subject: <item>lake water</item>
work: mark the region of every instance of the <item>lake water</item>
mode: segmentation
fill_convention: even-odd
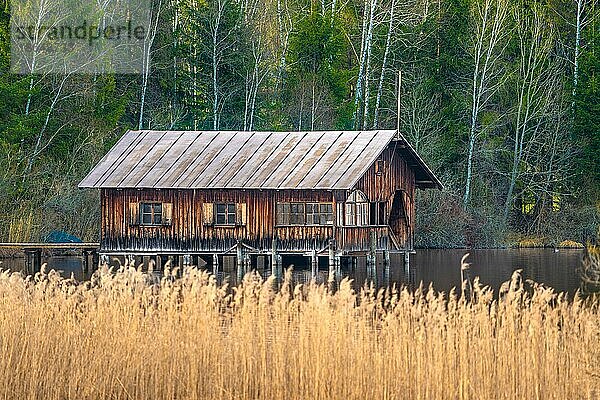
[[[411,279],[413,284],[422,282],[426,285],[432,283],[437,290],[448,291],[453,287],[460,287],[460,260],[465,253],[469,252],[470,256],[467,261],[471,264],[471,275],[480,277],[482,283],[497,290],[502,283],[510,278],[514,270],[522,269],[524,277],[543,283],[554,288],[558,291],[567,291],[572,293],[580,287],[577,272],[584,251],[562,249],[558,252],[548,249],[493,249],[471,250],[429,250],[417,250],[416,254],[411,255]],[[74,275],[76,279],[84,279],[81,257],[70,256],[43,258],[49,269],[61,270],[65,276]],[[25,264],[24,258],[0,258],[0,268],[23,271]],[[363,262],[359,262],[357,268],[351,275],[360,286],[366,279],[366,268]],[[394,282],[406,283],[403,268],[397,268],[393,261],[390,280]],[[382,283],[382,267],[380,263],[378,274]]]

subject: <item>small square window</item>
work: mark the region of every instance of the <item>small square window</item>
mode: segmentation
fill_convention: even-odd
[[[216,218],[215,219],[217,225],[236,225],[236,207],[235,203],[217,203],[215,209]]]
[[[158,225],[162,224],[162,203],[140,203],[141,218],[140,221],[142,225]]]

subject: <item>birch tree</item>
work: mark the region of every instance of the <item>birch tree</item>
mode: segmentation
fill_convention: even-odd
[[[220,71],[222,64],[230,51],[233,47],[236,39],[235,35],[238,24],[234,20],[238,17],[232,14],[233,9],[233,5],[230,0],[212,0],[209,9],[207,17],[207,31],[210,43],[209,48],[211,87],[211,103],[212,125],[212,130],[218,130],[220,125],[220,112],[224,105],[225,96],[221,97],[221,83]]]
[[[375,106],[374,108],[374,112],[372,128],[374,129],[378,128],[379,116],[379,110],[381,102],[384,81],[386,72],[389,53],[393,34],[396,0],[392,0],[389,13],[388,29],[385,44],[384,52],[379,80]]]
[[[286,68],[286,59],[288,51],[290,35],[292,31],[292,18],[291,18],[287,0],[276,0],[276,8],[278,39],[278,43],[277,47],[279,58],[277,73],[277,86],[280,91],[282,89],[283,81],[283,75]]]
[[[471,87],[469,96],[470,110],[467,150],[465,187],[462,206],[466,209],[470,200],[473,175],[473,165],[477,138],[482,134],[480,117],[485,108],[504,82],[502,59],[508,40],[509,28],[508,24],[509,6],[508,0],[474,0],[470,10],[472,21],[472,42],[469,51],[473,61],[470,82]]]
[[[572,108],[574,108],[578,92],[579,77],[580,69],[580,60],[582,52],[583,42],[583,33],[586,27],[594,21],[598,16],[598,11],[596,10],[597,0],[574,0],[575,12],[574,21],[568,23],[575,28],[575,34],[573,46],[573,56],[572,63],[573,67],[572,86]]]
[[[364,88],[363,103],[364,101],[363,108],[362,129],[367,129],[369,110],[369,86],[372,57],[373,32],[375,25],[375,15],[377,4],[377,0],[371,0],[369,16],[369,23],[365,46],[365,52],[366,50],[365,59],[366,57],[363,81]]]
[[[243,31],[248,37],[249,52],[243,63],[244,85],[244,108],[243,131],[252,131],[254,127],[254,121],[257,105],[257,99],[260,87],[269,73],[268,61],[269,51],[266,41],[266,30],[268,25],[267,14],[262,11],[267,7],[263,1],[257,0],[246,3],[246,8],[243,20],[244,27]]]
[[[159,24],[162,7],[162,0],[158,0],[155,7],[153,7],[148,15],[148,31],[147,31],[143,42],[142,63],[142,77],[139,112],[138,126],[138,130],[143,129],[145,105],[146,105],[146,95],[150,76],[153,46],[157,34],[159,29]]]
[[[554,33],[551,25],[547,25],[547,17],[539,6],[534,5],[529,11],[523,7],[514,8],[513,14],[516,25],[516,34],[518,38],[518,60],[517,69],[509,87],[517,89],[509,96],[515,100],[515,106],[510,114],[512,131],[512,160],[503,217],[506,222],[514,202],[515,186],[525,172],[523,163],[526,158],[532,158],[531,154],[537,143],[545,141],[544,133],[554,128],[549,125],[560,108],[556,106],[556,98],[560,98],[562,88],[560,80],[561,68],[550,58],[554,42]]]
[[[361,37],[361,44],[359,58],[359,69],[356,84],[354,98],[354,110],[352,119],[355,129],[359,126],[358,116],[360,115],[360,109],[359,107],[363,100],[364,71],[365,71],[367,60],[367,40],[368,32],[371,16],[370,11],[371,7],[369,6],[376,0],[364,0],[363,11]]]

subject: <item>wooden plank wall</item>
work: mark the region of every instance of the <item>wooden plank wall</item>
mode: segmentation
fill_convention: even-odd
[[[267,251],[271,249],[275,217],[275,202],[333,202],[332,192],[324,191],[279,191],[267,190],[263,191],[245,190],[200,190],[104,189],[102,193],[102,249],[108,251],[157,251],[224,252],[236,245],[238,238],[251,247]],[[334,226],[285,226],[275,228],[279,241],[278,248],[283,251],[308,251],[315,247],[319,249],[327,246],[328,240],[334,236]],[[166,226],[150,226],[130,225],[128,211],[129,203],[147,202],[173,203],[172,225]],[[203,224],[203,203],[211,203],[226,202],[247,204],[247,224],[243,226],[219,226]]]
[[[371,166],[359,180],[355,186],[366,194],[370,201],[386,201],[387,220],[393,233],[401,248],[412,250],[412,240],[414,231],[415,211],[415,173],[392,144],[382,153],[383,167],[382,173],[377,175],[375,165]],[[394,196],[402,196],[405,212],[401,212],[394,208]],[[390,218],[395,214],[402,214],[402,218]]]
[[[369,247],[369,231],[376,230],[377,249],[395,249],[394,243],[388,238],[388,228],[375,226],[359,227],[344,227],[338,224],[338,207],[344,207],[343,203],[350,191],[304,190],[210,190],[102,189],[101,194],[102,213],[101,246],[103,251],[194,252],[224,252],[235,246],[238,239],[258,250],[270,252],[274,230],[278,238],[278,249],[282,251],[297,252],[315,249],[322,250],[326,248],[330,238],[335,238],[338,248],[348,251],[366,251]],[[387,148],[382,155],[383,169],[378,175],[373,164],[354,187],[363,191],[371,201],[386,201],[387,219],[398,243],[402,249],[412,249],[412,235],[414,231],[414,199],[415,185],[414,172],[393,148]],[[275,227],[275,203],[280,202],[297,202],[333,202],[334,225],[322,226],[291,226]],[[172,225],[167,226],[132,226],[129,222],[129,204],[143,201],[173,203]],[[220,202],[247,203],[247,224],[243,226],[216,226],[203,223],[203,204]],[[403,202],[403,210],[398,210],[398,200],[394,202],[395,195]]]

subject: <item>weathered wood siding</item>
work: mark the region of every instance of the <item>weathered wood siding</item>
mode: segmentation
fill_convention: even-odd
[[[300,191],[208,190],[167,190],[103,189],[102,194],[102,249],[108,251],[184,251],[195,252],[226,251],[235,246],[238,240],[258,250],[268,251],[272,246],[273,233],[275,230],[278,240],[278,249],[284,251],[307,251],[315,248],[326,248],[329,239],[334,236],[334,226],[275,226],[275,202],[333,202],[333,194],[328,191]],[[167,226],[151,226],[131,225],[129,219],[129,203],[160,202],[173,204],[172,224]],[[221,203],[219,202],[246,203],[246,225],[224,226],[203,223],[203,203]]]
[[[412,250],[412,241],[414,229],[415,213],[415,175],[413,170],[399,154],[395,147],[391,144],[382,154],[383,167],[381,173],[377,173],[375,165],[371,166],[354,187],[364,192],[371,201],[382,201],[386,202],[387,217],[386,218],[396,241],[400,248]],[[361,238],[360,243],[364,243],[365,238]]]
[[[414,172],[391,146],[382,153],[383,168],[378,174],[375,165],[370,166],[354,187],[364,192],[370,201],[386,202],[386,220],[389,226],[344,226],[344,202],[351,191],[339,190],[244,190],[154,189],[101,189],[102,214],[101,245],[103,251],[114,252],[184,252],[195,253],[228,251],[236,245],[238,240],[258,251],[271,251],[273,235],[277,235],[277,250],[285,252],[302,252],[312,250],[325,250],[331,237],[335,239],[338,249],[345,251],[368,251],[370,232],[375,231],[378,249],[411,249],[414,229],[414,197],[415,185]],[[333,202],[334,225],[314,226],[276,226],[276,204],[283,202]],[[164,226],[146,226],[130,224],[130,203],[151,202],[172,203],[172,224]],[[204,203],[246,203],[246,225],[218,226],[204,223],[203,216]],[[394,235],[390,239],[390,229]]]

